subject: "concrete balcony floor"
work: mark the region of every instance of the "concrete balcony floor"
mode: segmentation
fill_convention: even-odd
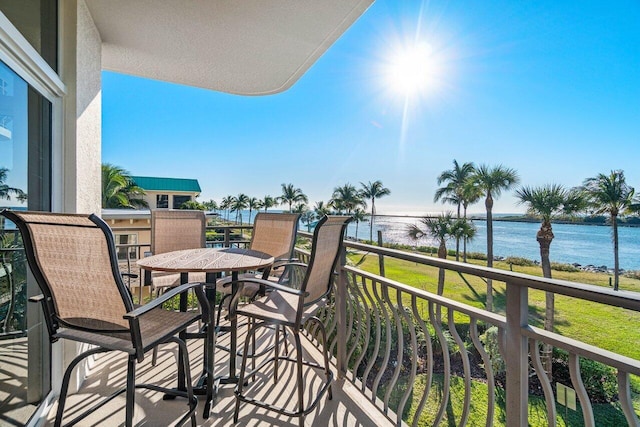
[[[306,417],[305,426],[389,426],[394,425],[350,382],[335,380],[333,384],[333,400],[328,400],[325,396],[315,410]],[[113,352],[99,355],[91,364],[87,377],[79,391],[70,395],[67,401],[64,420],[68,421],[97,402],[101,398],[124,386],[126,377],[126,356]],[[162,394],[139,388],[136,392],[135,425],[154,426],[172,426],[183,414],[186,409],[186,399],[162,400]],[[279,382],[274,384],[272,364],[267,365],[246,390],[255,398],[275,400],[278,404],[294,409],[297,399],[294,364],[286,363],[279,366]],[[170,387],[176,384],[176,364],[177,348],[174,343],[159,347],[157,366],[152,366],[150,353],[137,367],[136,382],[156,383]],[[209,418],[203,419],[204,398],[200,397],[197,412],[197,424],[204,426],[232,426],[235,401],[233,392],[236,385],[221,385]],[[246,426],[299,425],[299,420],[247,404],[242,404],[237,425]],[[120,395],[79,423],[82,426],[114,426],[123,424],[125,415],[125,395]],[[190,340],[188,344],[192,374],[196,378],[202,371],[202,340]],[[305,368],[305,396],[308,400],[319,387],[322,379],[310,368]],[[229,353],[216,348],[215,357],[215,375],[227,375],[229,370]],[[302,341],[307,355],[318,362],[321,354],[312,342],[303,337]],[[273,338],[273,332],[266,332],[259,341],[263,347]],[[52,425],[58,405],[54,405],[44,425]],[[218,345],[229,345],[229,333],[218,336]],[[240,327],[239,332],[239,343],[243,342],[246,327]],[[237,357],[239,371],[241,358]],[[290,343],[288,347],[291,352],[293,347]]]

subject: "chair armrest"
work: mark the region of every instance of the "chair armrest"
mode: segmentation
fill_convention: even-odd
[[[28,301],[31,302],[35,302],[35,303],[44,301],[45,300],[45,296],[43,294],[39,294],[28,298]]]
[[[138,278],[139,276],[137,274],[133,273],[121,272],[121,274],[123,277]]]
[[[237,283],[241,288],[244,283],[255,283],[276,290],[300,296],[307,296],[310,294],[307,292],[302,292],[301,290],[281,285],[276,283],[261,279],[255,278],[245,278],[237,280],[236,282],[228,282],[223,284],[224,287],[232,286],[233,283]]]
[[[159,307],[164,303],[176,296],[193,288],[195,289],[199,300],[202,305],[202,301],[198,293],[202,293],[204,300],[208,303],[202,289],[205,284],[200,282],[196,282],[192,283],[187,283],[171,289],[165,292],[159,297],[150,301],[150,302],[139,307],[130,312],[126,313],[123,317],[129,320],[135,319],[152,310]]]

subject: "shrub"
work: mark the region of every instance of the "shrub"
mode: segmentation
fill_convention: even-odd
[[[498,327],[494,326],[490,326],[480,338],[484,346],[485,350],[490,358],[494,375],[498,375],[505,371],[505,363],[500,354],[499,347],[498,338],[499,340],[498,331]]]
[[[592,402],[611,402],[617,400],[617,384],[616,369],[598,362],[582,358],[580,360],[580,372],[586,390]],[[568,365],[568,353],[560,349],[554,349],[554,379],[559,382],[574,388],[571,382]]]
[[[505,257],[504,262],[515,265],[520,266],[536,266],[535,262],[526,258],[510,256],[506,258]]]
[[[578,272],[581,270],[571,264],[564,263],[560,263],[552,262],[550,267],[554,270],[558,271],[571,272]]]
[[[629,270],[624,273],[623,276],[626,277],[634,279],[640,280],[640,270]]]

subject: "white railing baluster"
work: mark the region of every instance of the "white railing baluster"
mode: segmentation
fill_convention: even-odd
[[[571,352],[569,355],[569,368],[571,380],[581,405],[583,415],[583,419],[585,427],[594,427],[595,423],[592,406],[580,373],[580,365],[579,358],[575,353]]]

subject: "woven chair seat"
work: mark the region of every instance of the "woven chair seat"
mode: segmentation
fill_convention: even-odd
[[[185,328],[199,318],[200,314],[196,312],[186,312],[168,311],[163,309],[157,308],[140,317],[140,329],[143,347],[145,350],[162,340],[162,338],[168,335],[174,335]],[[58,338],[63,338],[95,345],[111,350],[122,351],[128,354],[135,354],[135,349],[132,343],[130,332],[97,333],[73,329],[66,328],[58,330],[55,336]],[[73,324],[82,325],[85,319],[74,319]]]
[[[294,326],[296,322],[297,310],[300,297],[296,295],[275,291],[267,293],[267,295],[237,309],[237,313],[243,315],[258,319],[265,320],[290,326]],[[301,324],[305,322],[307,318],[313,315],[322,307],[327,304],[324,299],[306,306],[302,314]]]

